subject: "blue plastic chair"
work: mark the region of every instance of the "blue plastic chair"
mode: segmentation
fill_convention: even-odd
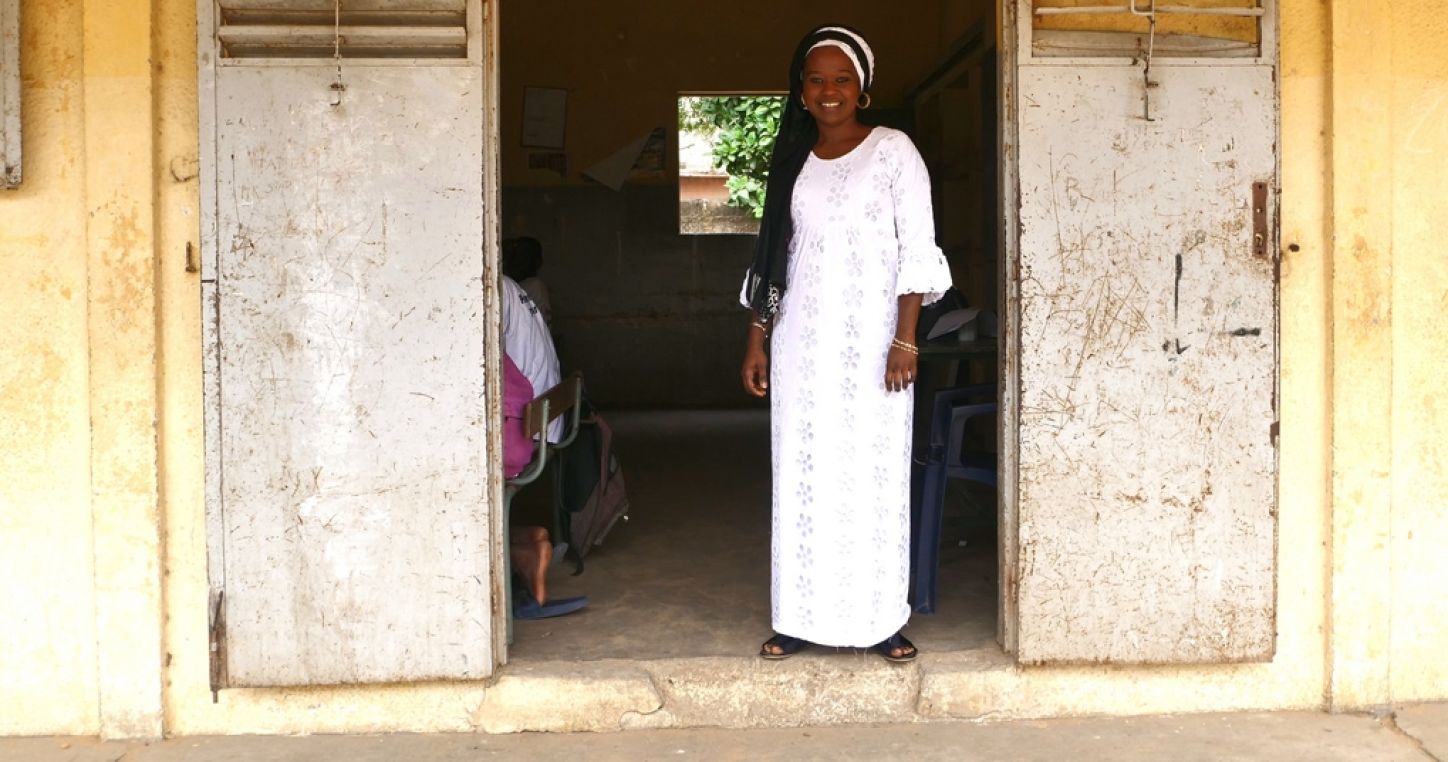
[[[948,479],[962,479],[995,487],[997,483],[996,461],[994,454],[965,452],[963,448],[967,424],[971,419],[998,413],[995,384],[981,384],[939,391],[934,397],[928,450],[923,463],[923,476],[919,499],[912,504],[912,568],[914,580],[910,597],[915,613],[931,614],[935,611],[940,540],[942,532],[944,499]]]

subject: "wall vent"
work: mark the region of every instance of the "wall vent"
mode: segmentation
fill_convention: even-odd
[[[1193,58],[1254,58],[1260,56],[1263,20],[1268,17],[1267,0],[1073,0],[1032,0],[1031,9],[1033,30],[1032,57]]]
[[[220,18],[218,33],[224,59],[286,58],[291,59],[332,59],[336,54],[345,59],[395,59],[400,58],[467,59],[467,0],[219,0],[218,7]]]

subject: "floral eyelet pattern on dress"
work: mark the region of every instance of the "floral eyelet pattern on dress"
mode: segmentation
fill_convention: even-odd
[[[908,618],[909,480],[913,392],[891,393],[884,386],[886,359],[896,325],[899,294],[921,293],[928,305],[950,286],[949,268],[936,244],[928,174],[912,142],[900,131],[878,127],[853,151],[833,161],[810,156],[798,178],[791,205],[794,229],[786,284],[771,333],[771,433],[773,469],[772,616],[775,631],[824,645],[867,647],[899,631]]]

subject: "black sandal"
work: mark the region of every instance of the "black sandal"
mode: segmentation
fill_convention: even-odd
[[[776,634],[763,644],[759,655],[763,658],[769,660],[780,660],[788,658],[809,647],[810,642],[787,635]],[[779,653],[772,652],[771,648],[779,648]]]
[[[896,663],[902,663],[914,660],[918,654],[918,650],[911,641],[902,634],[898,632],[871,648],[880,654],[888,661]],[[901,655],[894,655],[894,651],[899,651]]]

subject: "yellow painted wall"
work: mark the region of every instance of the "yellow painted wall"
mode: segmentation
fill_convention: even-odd
[[[150,736],[161,732],[161,548],[156,470],[157,320],[155,309],[151,18],[149,5],[61,0],[24,4],[22,52],[25,186],[0,197],[0,252],[4,262],[0,420],[0,516],[5,616],[0,618],[0,733],[95,732],[116,736]]]
[[[20,189],[0,193],[0,416],[0,613],[0,734],[95,733],[100,728],[97,695],[89,465],[87,287],[81,0],[60,1],[22,4],[24,183]]]
[[[153,1],[84,0],[82,18],[86,196],[91,458],[89,468],[93,541],[98,696],[102,735],[147,738],[161,733],[162,682],[161,508],[157,480],[158,379],[162,371],[157,351],[156,128],[153,107],[159,62],[153,58]]]
[[[1393,569],[1390,692],[1395,700],[1419,700],[1448,697],[1448,605],[1443,592],[1448,585],[1448,380],[1448,261],[1444,244],[1448,229],[1448,99],[1448,24],[1437,0],[1395,0],[1391,6],[1393,79],[1392,86],[1392,347],[1392,565]]]
[[[25,4],[25,187],[0,197],[0,550],[0,601],[0,734],[62,733],[151,734],[225,733],[474,729],[484,688],[478,683],[223,692],[215,705],[207,686],[199,277],[185,269],[185,243],[197,240],[195,2],[158,0],[121,18],[101,0],[37,0]],[[1392,14],[1375,14],[1376,4],[1283,0],[1282,367],[1278,656],[1270,664],[1185,668],[1045,668],[982,676],[978,701],[1022,715],[1180,711],[1267,707],[1358,706],[1448,696],[1448,633],[1439,592],[1448,577],[1448,482],[1441,457],[1448,433],[1443,313],[1448,306],[1448,277],[1437,240],[1448,220],[1436,171],[1448,149],[1448,46],[1430,0],[1394,0]]]
[[[1352,707],[1448,697],[1448,625],[1440,592],[1448,578],[1448,474],[1442,458],[1448,430],[1442,379],[1448,371],[1443,315],[1448,303],[1448,275],[1440,240],[1448,222],[1441,168],[1448,153],[1448,51],[1440,4],[1426,0],[1395,0],[1390,4],[1346,2],[1333,3],[1330,99],[1333,263],[1331,347],[1334,371],[1331,383],[1333,440],[1329,690],[1334,706]]]
[[[159,65],[157,94],[158,210],[158,310],[161,318],[158,345],[161,365],[159,435],[160,490],[164,506],[164,593],[168,604],[164,636],[167,668],[164,689],[164,723],[168,733],[175,733],[177,708],[207,698],[208,670],[207,597],[204,486],[200,274],[187,271],[187,242],[199,258],[199,164],[196,35],[196,3],[191,0],[159,0],[156,48]],[[201,669],[199,685],[194,680],[197,663]]]

